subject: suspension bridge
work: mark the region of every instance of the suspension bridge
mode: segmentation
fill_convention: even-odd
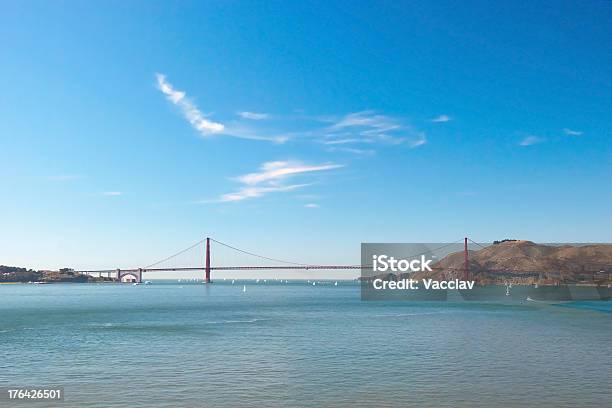
[[[203,283],[211,283],[211,272],[216,271],[282,270],[360,270],[373,267],[369,265],[348,265],[299,263],[265,256],[241,249],[214,239],[207,237],[173,254],[154,263],[141,268],[86,270],[74,270],[75,273],[101,276],[104,274],[121,282],[142,283],[144,273],[159,272],[179,272],[204,271]],[[227,249],[264,261],[275,263],[260,265],[251,264],[241,265],[211,265],[211,242]],[[203,265],[191,266],[163,266],[163,265],[189,251],[198,248],[201,244],[205,247]],[[464,265],[460,271],[463,275],[464,279],[469,280],[469,261],[468,240],[479,245],[468,238],[464,238],[446,246],[464,242]],[[427,252],[443,248],[443,246]],[[448,267],[443,270],[448,271]]]

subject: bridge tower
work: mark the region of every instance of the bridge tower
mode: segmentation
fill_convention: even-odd
[[[463,277],[465,281],[469,280],[469,267],[468,246],[468,239],[466,236],[464,239],[464,277]]]
[[[206,240],[205,264],[205,283],[211,283],[210,276],[210,238],[207,237]]]

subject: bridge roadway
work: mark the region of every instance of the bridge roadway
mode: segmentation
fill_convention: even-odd
[[[288,266],[228,266],[210,267],[210,271],[245,270],[307,270],[311,269],[322,270],[350,270],[361,269],[362,267],[358,265],[311,265],[297,266],[292,265]],[[203,267],[184,267],[162,268],[143,268],[121,269],[121,272],[140,272],[179,271],[199,271],[206,270],[206,267],[202,266]],[[93,273],[102,273],[115,272],[119,269],[106,269],[104,270],[77,270],[76,273],[82,273],[86,274]],[[370,268],[372,266],[366,266]]]
[[[210,267],[210,271],[223,271],[246,270],[349,270],[372,269],[371,265],[364,266],[358,265],[305,265],[301,266],[289,265],[287,266],[224,266]],[[199,271],[206,270],[206,267],[202,266],[200,267],[184,267],[162,268],[144,268],[122,269],[88,270],[77,270],[76,273],[82,273],[86,274],[93,273],[102,273],[115,272],[119,270],[126,273],[133,272],[149,272],[172,271]],[[459,268],[442,268],[430,267],[434,270],[444,270],[448,271],[455,270],[464,270]]]

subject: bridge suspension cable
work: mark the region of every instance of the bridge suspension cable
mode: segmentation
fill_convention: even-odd
[[[206,239],[205,237],[204,239],[203,239],[184,249],[176,253],[156,262],[152,264],[145,266],[144,270],[160,264],[180,255],[194,248],[203,243]]]
[[[210,240],[216,243],[226,247],[245,254],[263,259],[275,262],[284,263],[290,265],[305,266],[309,265],[308,264],[289,261],[272,258],[257,254],[237,248],[225,243],[219,241],[212,238],[210,238]]]
[[[469,241],[483,249],[488,248],[485,246],[481,245],[481,244],[474,241],[468,237],[468,241]]]

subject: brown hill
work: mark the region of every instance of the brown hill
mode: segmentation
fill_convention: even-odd
[[[544,280],[574,282],[597,279],[609,279],[609,275],[612,271],[612,244],[592,244],[580,246],[572,246],[568,245],[558,246],[537,244],[530,241],[519,240],[502,242],[476,251],[469,251],[469,267],[473,278],[488,281],[497,281],[509,278],[517,280]],[[440,278],[444,275],[460,275],[464,265],[464,252],[457,252],[448,255],[435,264],[435,270],[427,276]]]

